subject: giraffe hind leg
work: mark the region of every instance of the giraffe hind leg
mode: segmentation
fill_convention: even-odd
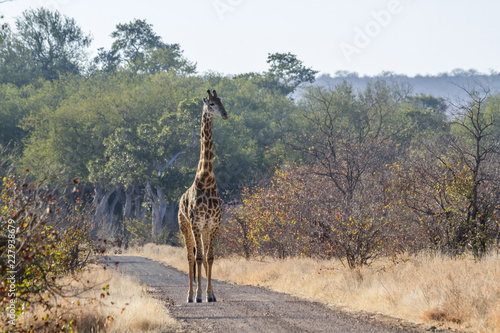
[[[210,238],[208,228],[205,228],[202,236],[204,249],[203,248],[204,257],[203,264],[206,276],[208,276],[208,270],[207,255],[210,244]]]
[[[196,271],[196,265],[195,254],[194,256],[195,251],[190,249],[189,246],[187,250],[188,254],[189,276],[189,288],[187,300],[188,303],[192,303],[194,300],[194,286]],[[194,248],[193,244],[191,246]]]
[[[194,238],[190,227],[190,223],[182,212],[182,208],[179,211],[178,217],[181,231],[184,237],[187,251],[187,255],[189,271],[189,289],[188,293],[187,302],[191,303],[194,299],[194,293],[193,289],[195,271],[195,267],[196,263],[195,258]]]
[[[198,274],[197,279],[197,280],[196,302],[201,304],[202,300],[202,287],[201,289],[202,281],[202,276],[201,271],[202,263],[204,259],[203,244],[202,238],[201,231],[199,228],[193,227],[193,231],[196,250],[196,262]]]

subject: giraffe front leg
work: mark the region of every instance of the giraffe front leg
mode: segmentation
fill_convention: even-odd
[[[208,247],[207,256],[207,262],[208,266],[207,273],[207,288],[206,295],[207,302],[216,302],[216,298],[213,291],[212,283],[211,279],[212,275],[212,268],[214,260],[214,249],[213,251],[215,239],[217,232],[215,232],[211,235],[210,240],[210,242]]]
[[[201,304],[202,300],[202,276],[201,272],[202,272],[201,266],[202,268],[203,258],[204,254],[202,241],[201,237],[201,233],[199,229],[195,230],[193,230],[194,234],[195,241],[196,247],[196,262],[198,274],[197,279],[197,283],[196,302]]]

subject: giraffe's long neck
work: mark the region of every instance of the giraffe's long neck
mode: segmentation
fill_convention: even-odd
[[[216,186],[213,164],[214,156],[213,146],[212,127],[212,117],[209,113],[204,111],[202,116],[201,137],[201,144],[200,159],[195,180],[198,187],[203,188],[211,188]]]

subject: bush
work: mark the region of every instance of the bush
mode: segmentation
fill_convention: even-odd
[[[242,191],[242,205],[227,209],[219,240],[222,256],[233,253],[243,254],[247,257],[259,255],[268,255],[283,258],[290,256],[307,256],[325,258],[335,257],[346,262],[350,268],[369,263],[381,255],[393,255],[402,249],[401,244],[404,235],[400,227],[389,214],[391,205],[390,198],[386,197],[385,180],[375,174],[365,177],[363,195],[352,199],[349,203],[342,201],[337,189],[322,177],[317,175],[318,171],[311,167],[286,166],[276,171],[271,182]]]
[[[33,184],[15,174],[3,178],[1,190],[1,207],[0,212],[2,233],[0,240],[0,274],[2,283],[0,287],[0,302],[3,309],[8,308],[9,321],[4,324],[16,324],[7,330],[27,330],[14,322],[16,317],[30,305],[44,306],[47,315],[41,320],[42,324],[56,320],[62,310],[55,304],[54,299],[60,296],[67,296],[69,285],[60,285],[60,278],[78,272],[88,264],[91,253],[91,242],[89,236],[90,223],[86,218],[93,215],[84,209],[81,192],[77,187],[78,181],[75,179],[73,184],[65,187],[50,187],[43,183]],[[56,328],[60,330],[70,329],[75,323],[70,320],[64,319],[59,322]],[[76,197],[76,201],[69,203],[64,201],[62,196],[65,192],[68,197]]]
[[[487,250],[495,247],[495,238],[498,242],[500,231],[500,218],[498,207],[500,200],[499,192],[500,184],[496,167],[488,167],[486,176],[480,176],[488,180],[476,181],[472,170],[464,163],[453,161],[452,155],[437,158],[428,153],[423,156],[412,156],[406,161],[388,166],[394,175],[391,193],[398,198],[396,208],[412,225],[414,239],[421,239],[420,248],[415,249],[429,248],[453,256],[459,255],[471,251],[478,257],[482,256]],[[478,208],[473,209],[473,203]]]
[[[123,223],[126,235],[125,237],[125,247],[132,245],[143,246],[148,243],[154,243],[158,245],[170,244],[171,245],[177,245],[178,241],[176,233],[169,229],[165,227],[163,227],[159,235],[153,237],[151,229],[151,221],[147,217],[144,219],[136,219],[128,218],[123,221]],[[121,243],[116,245],[121,246]]]

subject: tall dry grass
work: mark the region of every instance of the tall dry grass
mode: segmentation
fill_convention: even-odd
[[[276,291],[288,293],[313,300],[344,307],[349,310],[358,310],[379,313],[415,322],[428,323],[438,327],[450,327],[462,330],[477,332],[500,332],[500,255],[492,254],[480,261],[476,261],[471,257],[452,259],[448,257],[422,254],[397,263],[389,261],[381,261],[374,265],[352,270],[343,266],[337,261],[324,261],[307,258],[292,258],[281,260],[266,258],[259,260],[246,260],[240,257],[217,259],[214,265],[214,278],[237,284],[260,285]],[[130,252],[165,263],[183,271],[187,271],[186,249],[167,246],[148,245]]]
[[[179,327],[177,322],[171,316],[163,303],[148,295],[146,288],[130,277],[125,276],[114,270],[95,266],[82,272],[81,280],[85,282],[72,285],[71,293],[80,295],[73,297],[58,298],[55,302],[60,306],[53,311],[57,311],[61,319],[75,320],[77,332],[174,332]],[[42,326],[44,313],[41,308],[31,307],[15,321],[19,324],[23,323],[26,329],[32,325],[36,327]],[[58,331],[55,322],[51,322],[46,330]]]

